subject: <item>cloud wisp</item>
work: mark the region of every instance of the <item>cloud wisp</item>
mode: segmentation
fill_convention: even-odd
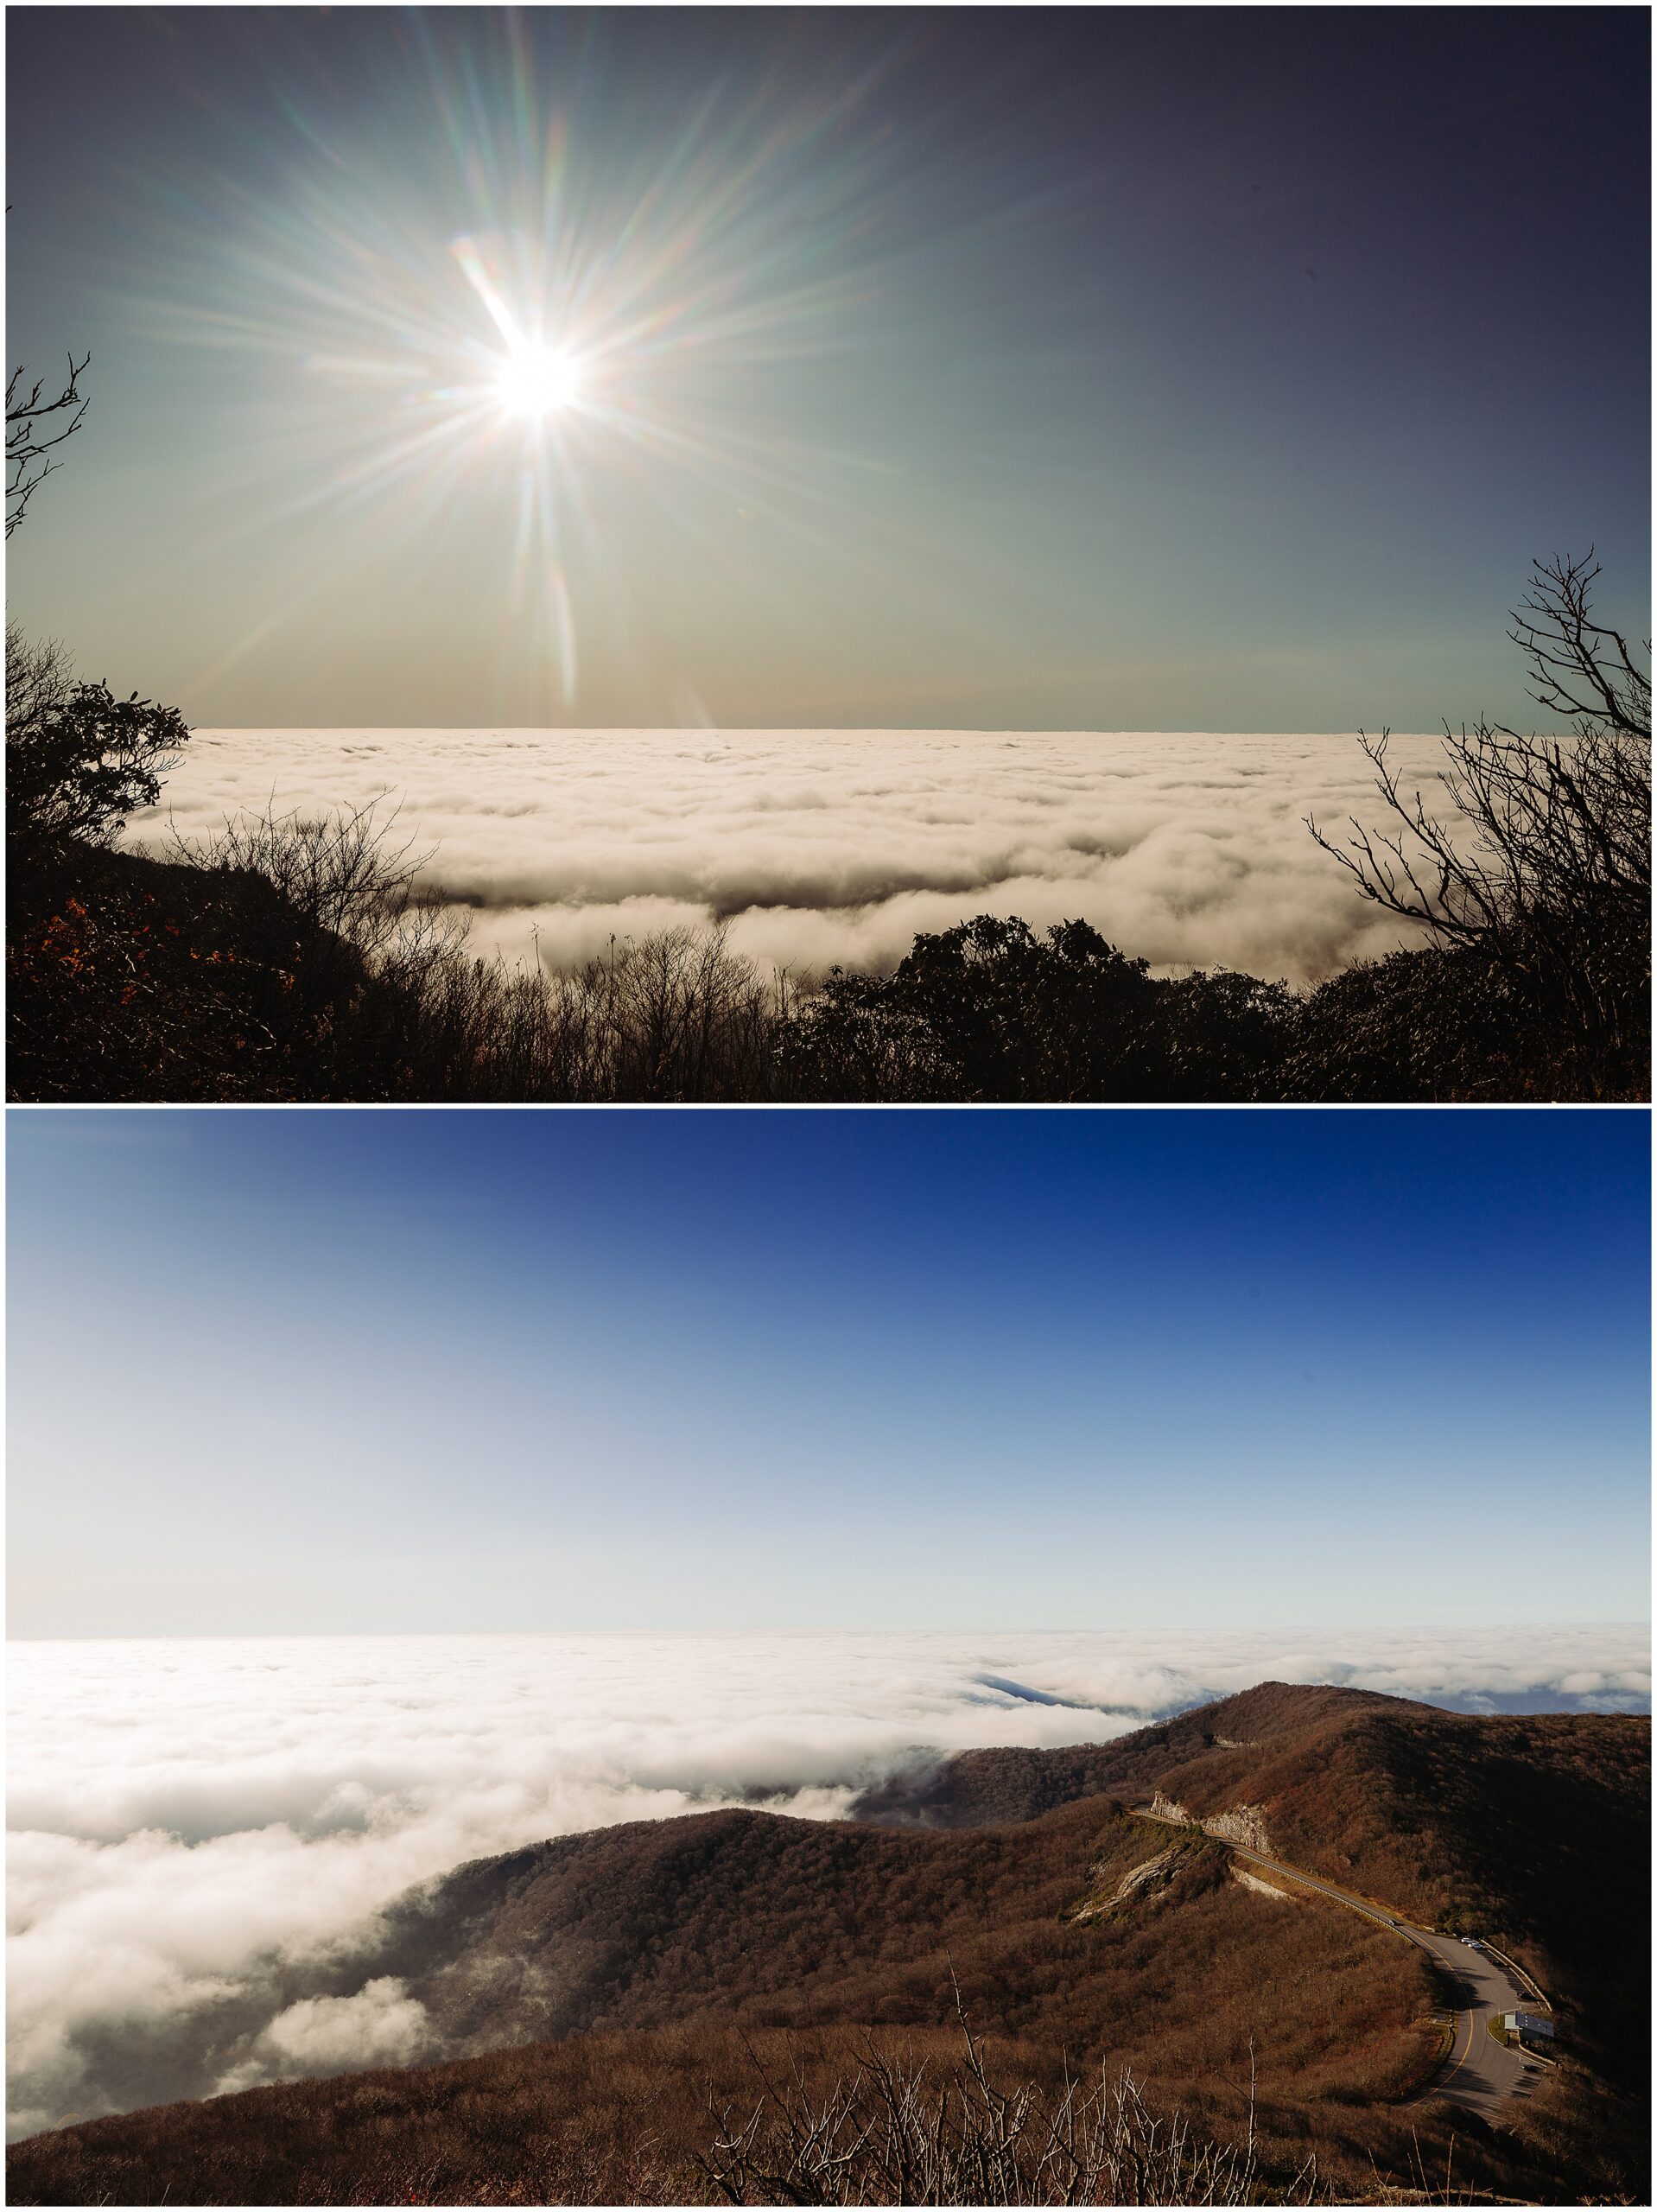
[[[10,2134],[98,2113],[302,2075],[436,2056],[420,2005],[384,1977],[338,1997],[295,1995],[298,1972],[354,1948],[392,1897],[463,1861],[562,1833],[750,1802],[816,1819],[842,1816],[857,1789],[925,1752],[1103,1740],[1174,1710],[1272,1678],[1365,1686],[1468,1709],[1647,1710],[1650,1694],[1647,1631],[1601,1627],[1463,1631],[835,1637],[617,1635],[32,1643],[10,1647]]]
[[[568,968],[601,952],[610,940],[681,925],[726,924],[733,949],[800,974],[844,966],[889,970],[920,931],[940,930],[979,912],[1021,915],[1036,927],[1080,918],[1162,972],[1220,964],[1303,986],[1410,940],[1401,925],[1364,904],[1304,827],[1308,812],[1336,829],[1351,815],[1376,818],[1373,775],[1353,737],[859,731],[299,730],[201,730],[164,791],[164,812],[135,817],[130,836],[154,842],[170,817],[187,840],[201,841],[240,810],[323,810],[386,795],[401,807],[399,830],[434,854],[426,887],[469,913],[478,950]],[[1439,741],[1404,737],[1394,745],[1406,787],[1443,806]]]

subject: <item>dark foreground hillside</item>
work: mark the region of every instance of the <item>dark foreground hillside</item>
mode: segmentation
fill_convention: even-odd
[[[251,867],[206,867],[70,843],[40,865],[11,864],[8,971],[8,1096],[15,1102],[1089,1102],[1114,1103],[1561,1101],[1645,1098],[1650,1084],[1642,982],[1614,1043],[1585,1046],[1477,948],[1425,948],[1356,965],[1309,994],[1231,971],[1159,979],[1079,921],[1037,935],[1019,920],[983,916],[916,944],[892,976],[835,974],[812,988],[764,974],[726,950],[719,932],[676,931],[625,944],[573,976],[519,970],[477,960],[431,916],[405,916],[369,954],[357,939],[387,922],[369,903],[330,928],[312,902]]]
[[[718,2137],[708,2093],[749,2113],[797,2066],[810,2098],[879,2055],[959,2074],[962,2007],[983,2037],[994,2079],[1062,2100],[1064,2080],[1130,2069],[1156,2111],[1180,2113],[1193,2142],[1255,2146],[1242,2201],[1439,2196],[1480,2190],[1527,2201],[1641,2201],[1647,2189],[1640,2000],[1646,1980],[1647,1724],[1622,1719],[1469,1719],[1363,1694],[1269,1686],[1108,1745],[1071,1752],[971,1754],[869,1795],[850,1824],[733,1810],[598,1832],[467,1866],[394,1908],[373,1949],[290,1982],[283,1996],[345,1994],[390,1975],[428,2008],[441,2064],[260,2089],[64,2128],[13,2148],[9,2177],[14,2202],[687,2201],[715,2192],[702,2158]],[[1248,1807],[1279,1853],[1444,1926],[1470,1918],[1554,1984],[1566,2061],[1508,2128],[1414,2098],[1439,2063],[1438,1993],[1422,1953],[1338,1905],[1250,1889],[1212,1838],[1149,1827],[1124,1809],[1159,1789],[1198,1815]],[[234,2063],[245,2025],[225,2019],[213,2066]],[[841,2201],[894,2201],[862,2183]]]
[[[32,869],[13,868],[9,891],[8,992],[8,1096],[15,1101],[242,1102],[338,1096],[328,1080],[339,1030],[367,1013],[371,979],[362,956],[254,870],[213,871],[80,844],[68,844]]]

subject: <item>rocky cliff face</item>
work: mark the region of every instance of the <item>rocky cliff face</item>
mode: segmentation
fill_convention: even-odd
[[[1152,1818],[1197,1827],[1219,1840],[1240,1844],[1269,1855],[1271,1845],[1264,1818],[1264,1808],[1258,1805],[1241,1805],[1200,1819],[1159,1790],[1152,1798],[1150,1812]]]
[[[1171,1879],[1181,1856],[1181,1847],[1165,1851],[1125,1873],[1113,1888],[1097,1890],[1068,1916],[1081,1923],[1101,1919],[1146,1892],[1165,1886]],[[1089,1871],[1098,1874],[1097,1868]]]
[[[1269,1854],[1272,1847],[1265,1824],[1263,1807],[1242,1805],[1205,1818],[1201,1824],[1208,1834],[1222,1840],[1241,1844],[1249,1848]]]

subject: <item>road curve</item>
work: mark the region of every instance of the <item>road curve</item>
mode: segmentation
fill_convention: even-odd
[[[1540,2061],[1490,2034],[1489,2024],[1504,2012],[1517,2009],[1540,2010],[1537,1999],[1521,1991],[1494,1957],[1455,1938],[1432,1932],[1303,1870],[1226,1838],[1209,1837],[1238,1859],[1313,1891],[1381,1925],[1391,1929],[1436,1958],[1450,1983],[1452,2008],[1452,2047],[1441,2069],[1415,2100],[1443,2099],[1496,2122],[1514,2102],[1529,2097],[1543,2069]],[[1157,1826],[1200,1827],[1198,1823],[1181,1823],[1154,1816]],[[1132,1807],[1134,1817],[1152,1821],[1149,1808]]]

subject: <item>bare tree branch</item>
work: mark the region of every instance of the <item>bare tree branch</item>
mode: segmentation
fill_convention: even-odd
[[[78,361],[69,354],[66,381],[55,397],[46,398],[46,380],[39,378],[25,390],[23,367],[13,368],[9,378],[6,399],[6,454],[8,473],[5,535],[9,537],[23,518],[29,499],[41,483],[61,464],[50,454],[79,428],[89,401],[79,389],[79,379],[91,363],[89,352]],[[67,413],[67,422],[57,423],[53,419]]]
[[[1317,842],[1347,871],[1362,898],[1425,930],[1439,948],[1477,950],[1594,1050],[1622,1050],[1635,1034],[1649,989],[1651,875],[1650,681],[1620,633],[1592,619],[1590,590],[1601,570],[1590,553],[1584,560],[1539,562],[1509,634],[1528,658],[1533,697],[1574,726],[1565,738],[1526,735],[1486,721],[1444,736],[1449,820],[1431,811],[1419,790],[1406,792],[1387,758],[1388,732],[1358,741],[1373,766],[1389,826],[1372,829],[1352,817],[1344,838],[1331,838],[1311,816],[1306,824]]]
[[[753,2060],[763,2092],[750,2109],[711,2101],[713,2143],[695,2161],[702,2178],[728,2204],[1228,2205],[1261,2201],[1251,2080],[1247,2142],[1236,2146],[1204,2139],[1183,2114],[1154,2113],[1127,2069],[1085,2087],[1071,2079],[1051,2098],[1027,2081],[1004,2089],[992,2077],[982,2043],[972,2031],[962,2007],[964,2054],[954,2069],[932,2078],[925,2064],[884,2048],[866,2031],[852,2075],[813,2094],[801,2063],[790,2087],[780,2089]],[[1316,2159],[1308,2159],[1297,2173],[1271,2177],[1271,2202],[1311,2202],[1317,2195]]]

